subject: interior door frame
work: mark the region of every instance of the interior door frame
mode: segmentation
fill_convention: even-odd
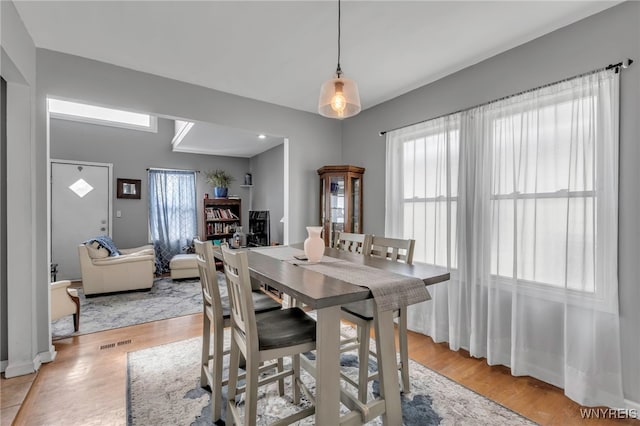
[[[108,230],[108,236],[112,238],[113,206],[113,163],[104,163],[80,161],[55,159],[49,159],[49,173],[48,180],[50,196],[48,210],[49,208],[49,227],[51,234],[53,231],[52,227],[53,215],[52,209],[53,203],[53,191],[52,184],[53,164],[56,163],[88,166],[107,167],[108,171],[108,210],[107,214]],[[53,238],[50,238],[49,251],[49,259],[52,259],[52,254]]]

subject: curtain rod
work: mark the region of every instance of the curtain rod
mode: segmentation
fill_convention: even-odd
[[[447,113],[434,117],[391,129],[379,132],[379,136],[383,136],[389,132],[399,130],[404,128],[440,118],[446,116],[451,115],[476,108],[478,107],[487,105],[527,93],[544,88],[567,81],[606,70],[615,69],[615,73],[619,72],[620,68],[627,69],[634,61],[628,58],[627,59],[618,63],[609,65],[605,67],[583,73],[557,81],[519,92],[515,94],[509,95],[473,106],[461,109],[453,112]]]
[[[160,168],[157,168],[151,167],[149,168],[147,168],[146,171],[154,170],[167,171],[180,171],[191,172],[200,173],[200,171],[198,170],[179,169]]]

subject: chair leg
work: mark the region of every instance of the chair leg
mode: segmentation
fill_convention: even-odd
[[[370,335],[370,322],[366,321],[363,325],[359,325],[357,328],[359,344],[358,357],[359,366],[358,389],[358,399],[365,404],[367,402],[368,388],[368,379],[369,373],[368,369],[369,359]]]
[[[227,390],[227,407],[225,423],[226,425],[233,426],[235,423],[234,413],[236,396],[237,385],[239,364],[239,349],[236,343],[233,342],[233,336],[230,351],[229,370],[229,374]]]
[[[244,425],[247,426],[255,425],[257,417],[257,400],[259,372],[259,364],[256,359],[257,357],[250,354],[247,360],[245,402]]]
[[[278,380],[278,386],[279,396],[283,396],[285,392],[285,387],[284,378]],[[284,367],[283,358],[278,358],[277,363],[277,372],[279,373],[283,371],[284,371]]]
[[[205,372],[208,371],[209,365],[210,336],[211,331],[210,328],[210,321],[206,313],[207,312],[203,312],[203,340],[202,344],[201,365],[201,371],[200,386],[204,388],[209,384],[208,381],[207,376]],[[211,389],[213,395],[215,389]]]
[[[398,330],[400,351],[401,367],[401,382],[402,392],[406,394],[410,393],[409,364],[407,326],[407,315],[406,308],[400,308],[400,315],[398,321]]]
[[[300,354],[296,354],[292,356],[292,365],[293,373],[292,377],[293,399],[293,403],[297,406],[300,402],[300,389],[298,385],[300,377]]]
[[[214,344],[212,364],[212,380],[211,387],[212,419],[214,423],[221,418],[222,396],[222,381],[223,359],[223,351],[224,331],[219,329],[214,331],[213,336],[213,344]]]
[[[74,296],[70,295],[70,297],[75,304],[76,306],[76,311],[73,315],[74,327],[74,331],[77,332],[79,331],[80,313],[80,300],[78,296]]]

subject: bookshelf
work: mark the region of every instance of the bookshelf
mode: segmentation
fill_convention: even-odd
[[[204,209],[203,213],[205,240],[231,239],[237,227],[241,226],[241,199],[214,198],[210,199],[206,198],[203,203]]]

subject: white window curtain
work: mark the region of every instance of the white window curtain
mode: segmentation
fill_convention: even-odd
[[[617,264],[619,75],[613,71],[601,71],[387,134],[387,163],[386,236],[417,239],[414,260],[449,267],[453,279],[429,288],[433,299],[408,310],[411,329],[433,336],[435,341],[448,341],[451,349],[467,348],[474,357],[486,357],[489,364],[508,365],[514,375],[530,375],[565,389],[565,394],[580,404],[623,407],[618,302]]]

